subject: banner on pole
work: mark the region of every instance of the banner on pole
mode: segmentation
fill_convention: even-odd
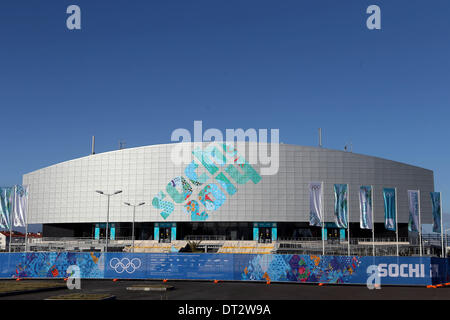
[[[432,231],[434,232],[441,233],[441,213],[442,215],[441,208],[441,193],[439,192],[430,192],[431,199],[432,205],[432,209],[433,227]]]
[[[408,190],[409,215],[408,230],[408,231],[413,232],[419,232],[420,227],[419,224],[419,191],[417,190]]]
[[[16,185],[14,188],[14,195],[13,218],[13,227],[25,227],[26,223],[27,208],[28,196],[28,187],[26,186]]]
[[[347,219],[348,215],[348,211],[347,194],[348,188],[347,184],[334,184],[335,203],[334,210],[335,218],[335,222],[338,228],[342,228],[346,229],[348,227],[348,223]]]
[[[11,187],[1,187],[0,190],[0,228],[10,229],[10,221],[11,213],[13,198],[13,188]]]
[[[322,209],[322,183],[318,182],[313,182],[311,183],[310,184],[310,225],[313,226],[317,226],[322,227],[322,218],[323,214]]]
[[[385,229],[388,230],[392,231],[396,231],[396,193],[394,188],[384,188],[383,191],[384,202],[385,216]]]
[[[360,189],[359,193],[360,215],[360,228],[363,229],[372,229],[373,227],[372,214],[373,207],[372,209],[372,187],[370,186],[361,186]]]

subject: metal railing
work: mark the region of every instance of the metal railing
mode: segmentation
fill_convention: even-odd
[[[323,250],[321,245],[312,246],[298,245],[289,245],[285,243],[279,243],[277,247],[276,253],[283,254],[291,254],[322,255]],[[348,245],[344,244],[336,245],[325,244],[325,255],[348,255]],[[374,253],[372,246],[362,245],[350,245],[350,255],[363,256],[372,256]],[[375,246],[375,256],[397,256],[397,249],[396,245],[382,245],[380,246]],[[420,256],[420,248],[416,245],[399,245],[399,256]],[[441,252],[435,248],[437,247],[423,247],[423,256],[436,256]]]
[[[350,250],[350,255],[367,256],[372,256],[375,250],[375,256],[397,256],[397,242],[395,238],[375,238],[374,241],[370,238],[350,238],[350,249],[346,239],[331,239],[325,240],[325,249],[324,251],[326,255],[347,255]],[[319,238],[307,238],[307,240],[295,238],[286,238],[282,239],[278,239],[276,253],[285,254],[315,254],[320,255],[323,253],[322,240]],[[422,256],[441,256],[441,240],[440,235],[424,235],[422,238]],[[420,246],[417,239],[411,241],[407,238],[399,238],[398,245],[398,252],[399,256],[420,256]],[[444,236],[444,241],[448,240]],[[444,242],[445,247],[447,242]]]
[[[322,238],[318,237],[305,237],[301,238],[285,237],[280,237],[276,240],[278,241],[301,242],[311,242],[322,241]],[[387,238],[376,238],[375,237],[374,242],[380,243],[378,242],[396,242],[396,238],[394,237],[389,237]],[[373,242],[372,238],[354,238],[350,238],[351,242],[357,241],[360,242]],[[334,238],[330,238],[324,241],[326,242],[331,240],[336,241],[347,241],[344,239]],[[403,238],[399,238],[399,242],[409,242],[408,238],[401,237]]]
[[[184,237],[184,240],[192,240],[209,241],[224,241],[226,240],[226,236],[224,235],[188,235]]]
[[[87,251],[105,251],[106,245],[106,240],[104,239],[83,238],[65,237],[47,237],[43,238],[32,238],[28,239],[27,247],[29,251],[53,251],[58,252],[71,251],[75,252],[80,251],[80,252]],[[132,238],[120,238],[122,239],[110,240],[108,242],[108,250],[113,251],[122,251],[125,246],[130,246],[132,242]],[[16,252],[23,252],[25,249],[25,243],[24,238],[13,238],[11,245],[11,251]]]

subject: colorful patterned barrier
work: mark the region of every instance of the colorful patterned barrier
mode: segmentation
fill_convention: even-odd
[[[365,284],[372,274],[368,269],[371,265],[377,265],[380,272],[381,284],[414,285],[426,285],[449,282],[449,264],[447,259],[423,257],[377,257],[335,256],[283,255],[222,254],[158,253],[81,253],[59,252],[42,252],[38,253],[0,253],[0,278],[64,278],[69,276],[67,269],[72,265],[79,266],[81,278],[112,279],[168,279],[211,280],[274,281],[308,283]]]

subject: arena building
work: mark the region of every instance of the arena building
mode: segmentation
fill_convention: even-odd
[[[133,208],[123,203],[146,204],[135,208],[135,239],[148,240],[181,240],[195,236],[207,236],[231,240],[281,239],[315,237],[321,237],[320,227],[309,227],[310,212],[309,183],[314,182],[323,182],[326,238],[345,237],[346,233],[334,225],[334,192],[333,187],[334,183],[348,184],[350,225],[352,237],[371,238],[371,231],[359,229],[359,188],[363,185],[373,185],[374,205],[375,237],[395,236],[395,232],[384,230],[384,217],[383,188],[397,188],[399,237],[408,237],[407,227],[409,216],[407,190],[421,190],[421,224],[431,223],[431,206],[429,195],[434,189],[433,171],[385,159],[348,152],[315,147],[278,144],[279,162],[277,174],[261,175],[262,164],[240,161],[248,156],[240,157],[233,148],[229,149],[222,143],[217,143],[214,148],[207,148],[205,143],[197,150],[193,144],[175,143],[124,149],[91,155],[53,165],[24,175],[22,184],[30,186],[28,223],[43,224],[43,237],[75,237],[100,238],[105,236],[108,221],[110,239],[122,239],[131,237]],[[173,150],[181,145],[186,146],[195,150],[192,162],[179,164],[173,161]],[[252,143],[246,142],[246,152],[252,147]],[[112,194],[118,191],[123,191],[108,198],[104,194]]]

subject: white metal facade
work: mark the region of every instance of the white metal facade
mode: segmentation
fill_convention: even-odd
[[[271,222],[309,222],[309,183],[315,181],[324,181],[326,221],[333,222],[334,193],[333,183],[349,183],[350,222],[359,222],[359,206],[358,193],[360,185],[374,185],[374,197],[375,222],[384,222],[382,187],[396,187],[398,192],[398,211],[399,223],[408,223],[408,207],[407,190],[417,189],[421,190],[422,223],[431,223],[431,205],[429,192],[434,191],[434,180],[432,171],[414,166],[379,158],[346,152],[321,148],[279,144],[279,169],[277,175],[261,176],[261,181],[256,184],[252,182],[238,185],[229,176],[225,174],[236,187],[236,194],[230,195],[223,190],[227,199],[219,209],[209,212],[207,221],[216,222],[222,221]],[[29,213],[29,223],[57,223],[106,222],[107,198],[94,191],[101,190],[108,194],[118,190],[124,190],[121,194],[112,196],[110,206],[110,222],[130,222],[133,210],[123,202],[137,203],[145,201],[146,205],[136,209],[136,222],[191,222],[190,216],[182,210],[183,204],[176,204],[173,212],[165,219],[159,214],[162,210],[152,207],[152,200],[161,191],[166,194],[165,200],[171,200],[165,188],[174,177],[185,176],[186,164],[176,165],[171,160],[172,149],[176,144],[165,144],[126,149],[92,155],[54,165],[23,175],[23,184],[30,185]],[[193,186],[192,196],[184,202],[195,198],[202,186],[197,187]],[[251,165],[260,173],[260,165]],[[198,173],[207,172],[199,166]],[[214,182],[212,175],[207,183]]]

